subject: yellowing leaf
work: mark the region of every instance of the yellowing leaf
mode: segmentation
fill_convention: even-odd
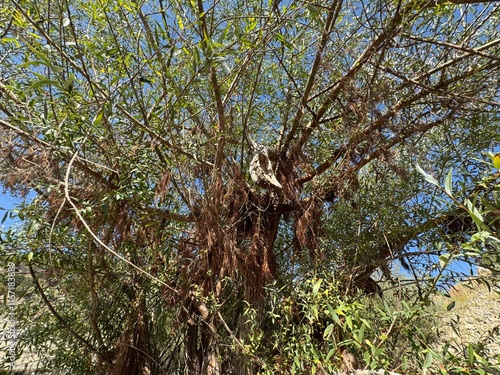
[[[176,16],[179,27],[182,30],[184,30],[184,27],[182,19],[178,13]]]
[[[496,154],[493,159],[493,164],[494,168],[499,169],[500,169],[500,154]]]

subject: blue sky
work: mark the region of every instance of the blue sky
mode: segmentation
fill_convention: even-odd
[[[11,211],[23,201],[23,199],[17,198],[12,196],[3,190],[3,188],[0,184],[0,223],[2,219],[3,221],[4,216],[7,212]],[[4,227],[8,227],[13,224],[20,220],[12,219],[8,217],[2,225]]]

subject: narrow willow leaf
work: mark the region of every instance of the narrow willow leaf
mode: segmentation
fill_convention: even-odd
[[[445,182],[445,190],[447,194],[451,197],[453,196],[452,193],[452,174],[453,170],[451,168],[449,172],[447,175]]]
[[[8,216],[9,212],[10,211],[6,211],[4,215],[0,224],[4,224],[4,223],[6,220]],[[1,206],[0,209],[2,209]]]
[[[321,286],[323,280],[321,279],[319,279],[314,285],[312,291],[313,296],[316,296],[318,293]]]
[[[33,221],[31,221],[26,233],[27,233],[28,237],[29,236],[39,228],[39,224],[37,222]]]
[[[475,364],[474,363],[474,348],[471,342],[470,344],[469,342],[468,347],[468,357],[469,365]]]
[[[359,330],[358,334],[356,335],[357,341],[357,343],[362,343],[364,338],[364,333],[365,327],[363,324]]]
[[[97,114],[93,121],[94,126],[95,125],[99,125],[102,121],[104,113],[103,109],[102,111],[101,109]]]
[[[328,338],[333,330],[334,326],[334,324],[332,323],[328,325],[325,330],[323,336],[324,338]]]
[[[479,211],[469,199],[466,199],[465,204],[468,210],[469,214],[477,225],[483,230],[487,230],[487,229],[484,224],[484,219]]]
[[[337,314],[336,315],[335,313],[331,315],[331,318],[335,321],[333,322],[337,323],[340,327],[342,324]]]
[[[47,79],[43,79],[41,80],[36,82],[31,85],[30,87],[31,91],[44,86],[54,86],[60,89],[62,89],[62,88],[59,82],[54,80]]]
[[[326,357],[326,361],[329,361],[330,359],[333,355],[337,349],[337,347],[336,349],[335,347],[331,349],[328,353]]]
[[[418,172],[424,176],[425,180],[434,185],[439,186],[439,182],[431,175],[427,173],[417,164],[416,163],[416,168]]]
[[[307,5],[307,8],[310,13],[312,17],[318,17],[320,13],[319,8],[313,5]]]
[[[443,268],[449,263],[450,254],[448,253],[446,253],[439,256],[439,259],[440,267]]]
[[[431,352],[428,352],[424,362],[423,367],[424,369],[429,368],[432,362],[433,358],[433,356]]]
[[[75,77],[72,75],[70,75],[63,83],[63,87],[69,92],[71,92],[73,86],[72,85]]]

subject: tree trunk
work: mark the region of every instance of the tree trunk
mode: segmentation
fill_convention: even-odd
[[[200,355],[198,348],[198,324],[194,321],[188,322],[189,326],[186,333],[185,342],[185,360],[184,375],[197,375],[201,374]]]
[[[185,362],[184,375],[220,375],[219,344],[216,330],[214,326],[214,319],[212,314],[208,315],[208,309],[201,302],[197,307],[197,311],[192,313],[188,322],[188,327],[185,339]]]
[[[204,353],[204,359],[203,364],[204,369],[203,374],[210,375],[220,375],[219,348],[219,343],[218,339],[217,334],[212,328],[214,327],[213,322],[213,317],[210,318],[211,321],[208,327],[203,324],[203,333],[205,337],[202,341],[207,347],[201,349]]]
[[[249,308],[253,310],[254,315],[251,320],[243,314],[238,337],[243,344],[247,344],[254,331],[260,329],[265,317],[265,286],[267,282],[276,276],[276,264],[274,250],[274,244],[276,239],[279,222],[281,218],[281,213],[275,213],[272,205],[269,200],[266,204],[267,211],[262,210],[259,215],[252,238],[252,243],[242,272],[243,276],[244,288],[243,298]],[[239,349],[236,364],[235,374],[240,375],[254,375],[259,371],[259,367],[255,363],[251,363]]]
[[[132,307],[125,332],[121,336],[115,344],[116,357],[111,372],[114,375],[142,375],[149,374],[150,370],[148,364],[150,356],[149,341],[149,332],[147,318],[145,298],[143,292],[137,291],[134,295],[132,302]]]

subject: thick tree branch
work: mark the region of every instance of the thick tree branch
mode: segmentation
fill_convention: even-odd
[[[419,7],[414,4],[410,4],[403,10],[396,13],[386,30],[377,37],[364,51],[352,66],[339,81],[328,89],[331,90],[324,101],[308,124],[304,128],[300,137],[297,141],[295,147],[300,150],[307,141],[314,130],[321,124],[321,120],[339,94],[348,82],[354,78],[358,72],[372,56],[378,52],[383,45],[384,45],[396,35],[398,29],[406,14],[413,14],[413,16],[426,7],[431,5],[436,6],[435,2],[424,1]],[[454,64],[470,56],[480,53],[497,44],[500,41],[496,40],[485,45],[470,51],[459,57],[450,61],[446,62],[427,72],[421,75],[417,80],[422,80],[438,71]],[[481,2],[461,2],[458,0],[457,3],[483,3]]]
[[[22,105],[23,104],[14,92],[10,90],[7,86],[5,86],[3,82],[0,81],[0,91],[4,93],[7,97],[8,99],[12,100],[15,104],[20,105]]]
[[[383,45],[393,38],[402,20],[409,10],[401,12],[397,11],[392,20],[389,22],[389,26],[376,38],[370,44],[363,52],[339,81],[332,86],[330,91],[313,117],[305,127],[295,145],[295,149],[302,149],[303,145],[307,142],[314,129],[318,127],[321,122],[321,120],[341,91],[345,87],[348,82],[353,80],[356,75],[371,57],[377,53]]]
[[[360,132],[353,134],[347,143],[340,146],[323,162],[314,169],[313,172],[297,180],[297,184],[301,185],[326,171],[340,158],[344,156],[347,151],[355,149],[357,145],[368,137],[372,133],[382,128],[388,124],[393,117],[404,109],[409,107],[418,101],[435,92],[444,93],[446,88],[450,85],[473,75],[478,70],[483,67],[477,67],[458,75],[450,78],[433,86],[429,86],[414,80],[406,79],[402,86],[407,86],[409,80],[412,84],[424,88],[419,93],[409,98],[403,99],[390,108],[384,113],[378,116],[367,128]],[[431,128],[443,123],[442,119],[426,124],[420,124],[415,127],[407,126],[402,133],[390,139],[390,148],[414,134],[421,133],[423,128],[426,131]],[[488,69],[495,69],[500,63],[495,60],[488,65]],[[367,156],[363,165],[372,160],[371,156]],[[460,110],[457,107],[456,111]],[[379,153],[376,157],[380,156]]]
[[[307,82],[295,116],[290,130],[283,145],[283,150],[280,151],[284,154],[286,153],[297,131],[306,107],[312,88],[316,82],[316,78],[319,67],[322,60],[324,50],[329,40],[330,34],[332,31],[333,26],[338,15],[342,4],[342,0],[334,0],[328,10],[328,14],[324,29],[320,40],[318,44],[318,48],[316,53],[315,58],[309,73]]]
[[[197,1],[202,33],[202,46],[208,63],[210,67],[210,79],[216,104],[218,117],[218,126],[216,130],[217,136],[217,145],[214,173],[216,178],[220,180],[221,169],[224,156],[225,137],[226,127],[226,120],[223,100],[220,85],[219,86],[215,65],[212,56],[211,46],[209,44],[209,40],[211,36],[208,30],[206,19],[206,13],[204,9],[202,0]]]
[[[473,55],[475,55],[489,59],[494,60],[500,61],[500,56],[492,54],[485,53],[481,51],[487,50],[499,44],[500,43],[500,39],[494,40],[484,45],[477,48],[469,48],[451,43],[445,42],[438,40],[420,37],[415,35],[403,34],[403,36],[411,40],[436,45],[453,49],[461,51],[467,53],[456,59],[449,60],[452,62],[457,62],[461,60],[466,57]]]

